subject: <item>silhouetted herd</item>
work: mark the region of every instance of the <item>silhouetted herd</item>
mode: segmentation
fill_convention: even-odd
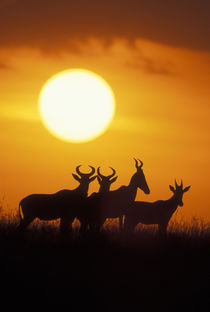
[[[90,165],[91,173],[82,173],[79,166],[76,167],[76,174],[72,176],[79,182],[79,186],[73,190],[64,189],[52,194],[32,194],[22,199],[19,204],[20,223],[17,230],[24,230],[34,219],[38,218],[41,220],[53,220],[60,219],[60,229],[63,234],[72,230],[72,223],[76,217],[80,222],[80,231],[83,232],[90,230],[99,231],[105,222],[107,218],[118,218],[119,222],[120,230],[133,231],[135,227],[138,223],[149,224],[158,224],[160,234],[165,235],[166,233],[168,222],[178,206],[183,206],[182,198],[184,192],[188,191],[190,186],[183,188],[183,182],[179,185],[175,182],[175,187],[169,186],[170,190],[173,192],[173,196],[167,200],[160,200],[153,202],[149,202],[135,201],[137,189],[141,189],[145,194],[149,194],[150,192],[143,170],[143,161],[135,159],[136,172],[132,176],[128,185],[124,186],[110,192],[110,185],[115,182],[117,178],[115,169],[111,168],[112,174],[105,176],[100,171],[100,166],[97,170],[97,175],[95,175],[95,168]],[[89,184],[97,178],[100,187],[99,191],[88,196],[88,192]]]

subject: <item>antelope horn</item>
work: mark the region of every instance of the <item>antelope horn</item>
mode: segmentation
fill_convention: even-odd
[[[116,171],[111,167],[108,168],[112,169],[113,173],[110,175],[106,176],[100,173],[100,167],[98,167],[97,170],[97,174],[103,179],[104,178],[108,178],[109,179],[113,177],[116,173]]]
[[[181,179],[181,185],[180,185],[182,189],[183,187],[183,181]]]
[[[142,161],[138,159],[140,163],[140,166],[138,167],[142,168],[143,166],[143,162]]]
[[[93,175],[95,172],[95,168],[94,167],[89,165],[90,169],[91,167],[91,172],[85,175],[88,175],[89,177]]]
[[[137,159],[134,158],[135,162],[135,165],[137,169],[142,168],[143,164],[143,162],[142,161],[138,159],[138,162],[137,160]],[[139,160],[140,164],[140,166],[138,163]]]
[[[89,165],[90,168],[92,169],[90,173],[82,173],[79,169],[81,165],[80,165],[76,167],[76,170],[77,174],[81,176],[81,177],[84,176],[88,176],[88,177],[92,176],[95,172],[95,168]]]
[[[100,167],[97,168],[97,173],[100,177],[100,178],[104,179],[102,178],[106,178],[106,176],[102,175],[100,172]]]
[[[79,165],[76,167],[76,171],[78,175],[82,176],[82,174],[79,169],[81,166],[82,165]]]
[[[110,179],[113,177],[114,177],[114,176],[116,173],[115,169],[112,168],[112,167],[108,167],[114,172],[110,175],[106,177]]]
[[[176,190],[178,187],[178,185],[175,178],[175,184]]]
[[[138,169],[138,163],[137,159],[134,158],[135,162],[136,169]]]

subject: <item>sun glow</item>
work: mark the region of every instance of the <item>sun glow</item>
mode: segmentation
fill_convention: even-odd
[[[46,82],[41,91],[39,99],[39,108],[44,124],[51,133],[58,138],[66,141],[77,142],[88,141],[93,139],[102,134],[108,127],[113,117],[115,108],[115,98],[112,90],[105,80],[98,75],[90,71],[81,69],[73,69],[58,73]]]

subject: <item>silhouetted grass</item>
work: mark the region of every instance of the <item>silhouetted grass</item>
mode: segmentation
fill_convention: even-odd
[[[205,305],[209,305],[210,249],[210,227],[199,220],[195,219],[190,223],[170,223],[168,237],[164,240],[159,238],[155,227],[147,227],[141,226],[132,234],[119,233],[118,228],[108,223],[104,230],[100,233],[87,233],[80,235],[76,227],[72,234],[61,237],[56,223],[33,224],[23,233],[18,233],[16,229],[17,220],[14,215],[12,218],[5,217],[0,220],[0,255],[1,284],[3,288],[1,295],[2,305],[5,299],[8,306],[10,302],[18,307],[25,306],[29,309],[42,306],[51,307],[66,305],[69,311],[74,310],[95,309],[99,311],[118,311],[122,310],[135,311],[148,311],[153,310],[176,311],[183,307],[186,311],[195,310],[200,311],[204,309]],[[8,295],[11,300],[7,301]]]

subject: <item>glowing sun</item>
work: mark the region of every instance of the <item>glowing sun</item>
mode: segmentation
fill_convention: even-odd
[[[77,142],[88,141],[93,139],[102,134],[108,127],[113,117],[115,109],[115,99],[112,89],[104,79],[98,75],[90,71],[81,69],[71,69],[59,73],[50,78],[45,84],[40,92],[39,103],[40,114],[47,129],[56,137],[66,141]]]

